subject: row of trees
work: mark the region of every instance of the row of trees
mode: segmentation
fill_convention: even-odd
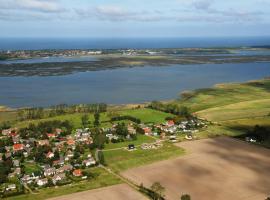
[[[154,182],[150,187],[150,189],[143,186],[143,184],[140,185],[139,190],[143,193],[150,197],[153,200],[165,200],[165,187],[164,187],[158,182]],[[191,200],[191,199],[190,195],[186,194],[184,194],[179,198],[182,200]]]
[[[111,118],[111,121],[115,121],[128,120],[138,124],[142,123],[140,122],[142,121],[138,118],[132,116],[126,115],[122,116],[115,116]]]
[[[166,104],[158,101],[154,101],[150,103],[149,108],[165,112],[170,113],[181,116],[188,118],[188,117],[192,116],[191,112],[189,108],[185,106],[180,106],[176,104],[170,104],[172,103]]]
[[[37,139],[48,139],[47,134],[48,133],[52,133],[54,132],[56,128],[60,128],[62,130],[61,135],[64,136],[65,136],[71,133],[73,128],[73,126],[70,122],[66,120],[67,121],[52,120],[54,121],[47,121],[38,123],[40,124],[34,125],[36,124],[31,124],[27,127],[25,128],[21,128],[19,131],[20,136],[24,139],[34,138]]]
[[[107,105],[103,103],[99,103],[101,104],[86,104],[72,105],[70,106],[66,104],[60,104],[55,106],[51,106],[51,107],[47,109],[39,107],[37,108],[29,108],[19,109],[18,112],[18,120],[20,121],[32,119],[40,119],[48,117],[52,117],[65,114],[82,113],[107,112]]]

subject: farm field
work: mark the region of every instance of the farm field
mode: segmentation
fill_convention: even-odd
[[[50,198],[49,200],[98,200],[102,199],[119,200],[145,200],[149,199],[147,198],[140,193],[134,190],[129,186],[126,184],[120,184],[112,186],[91,190],[87,191],[68,195],[58,197],[54,198]]]
[[[121,173],[125,177],[139,184],[141,183],[149,187],[153,182],[158,181],[166,188],[166,199],[171,200],[178,200],[182,194],[190,194],[193,200],[207,200],[211,199],[226,200],[230,199],[239,200],[245,199],[250,200],[258,200],[265,199],[269,193],[269,188],[270,182],[269,178],[270,174],[269,168],[270,164],[270,150],[259,147],[237,140],[225,137],[219,137],[214,139],[207,139],[190,142],[185,142],[179,143],[176,145],[187,150],[187,155],[174,159],[164,161],[128,170]]]

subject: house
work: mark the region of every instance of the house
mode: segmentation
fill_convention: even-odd
[[[75,169],[73,172],[73,176],[79,177],[82,176],[82,171],[79,169]]]
[[[62,133],[62,129],[56,128],[55,131],[56,134],[58,135]]]
[[[166,123],[167,126],[170,127],[175,125],[174,121],[172,120],[168,120]]]
[[[61,167],[63,170],[63,171],[67,172],[72,170],[73,169],[72,165],[68,164],[65,165]]]
[[[14,152],[21,151],[24,149],[24,145],[22,144],[14,144],[13,146],[13,150]]]
[[[152,131],[151,128],[147,127],[145,127],[144,129],[143,127],[144,133],[144,134],[150,136],[148,135],[152,135]]]
[[[47,168],[47,166],[44,170],[44,176],[51,176],[55,174],[56,170],[54,167],[51,167]]]
[[[45,155],[47,156],[45,157],[50,159],[54,157],[54,153],[53,152],[49,152]]]
[[[7,191],[11,191],[16,189],[16,185],[15,184],[11,184],[7,186],[6,189]]]
[[[28,184],[32,183],[33,179],[30,175],[24,175],[21,179],[21,181]]]
[[[42,179],[38,179],[37,181],[37,185],[40,186],[44,186],[48,184],[48,179],[46,178]]]
[[[52,133],[47,133],[47,137],[50,139],[56,138],[56,134]]]
[[[5,136],[9,135],[12,131],[12,129],[5,129],[3,130],[2,131],[2,135]]]
[[[18,160],[13,160],[13,166],[18,167],[20,166],[20,161]]]
[[[64,165],[64,159],[62,157],[61,159],[53,161],[53,164],[54,166],[59,165]]]
[[[136,134],[136,130],[132,125],[128,125],[127,129],[128,129],[129,134]]]
[[[47,145],[48,147],[49,143],[49,140],[39,140],[38,143],[39,146],[43,146]]]
[[[68,138],[67,143],[69,146],[74,146],[75,144],[75,140],[73,139],[69,139]]]
[[[59,173],[61,174],[56,174],[52,177],[52,181],[55,186],[56,184],[56,183],[65,179],[66,177],[65,173]]]
[[[90,165],[95,165],[96,163],[96,161],[92,158],[88,158],[88,159],[83,161],[83,164],[87,167],[92,166]]]

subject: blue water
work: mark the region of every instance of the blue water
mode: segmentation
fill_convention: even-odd
[[[180,92],[199,88],[210,87],[217,83],[228,82],[241,82],[253,79],[259,79],[270,75],[270,63],[247,63],[243,64],[215,64],[193,65],[175,65],[163,67],[144,67],[128,68],[80,73],[64,76],[56,76],[40,77],[36,76],[30,77],[0,77],[0,105],[6,105],[11,107],[32,106],[47,106],[62,103],[72,104],[83,103],[92,103],[101,102],[113,104],[134,103],[138,103],[155,100],[165,100],[179,97]]]
[[[173,48],[196,47],[236,47],[241,46],[264,45],[270,45],[270,37],[222,37],[218,38],[0,38],[0,50],[28,50],[51,49],[108,49],[131,48]]]

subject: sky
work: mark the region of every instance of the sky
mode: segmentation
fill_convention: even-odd
[[[216,37],[266,36],[270,36],[270,0],[0,0],[0,37],[107,37],[111,38],[118,37]]]

